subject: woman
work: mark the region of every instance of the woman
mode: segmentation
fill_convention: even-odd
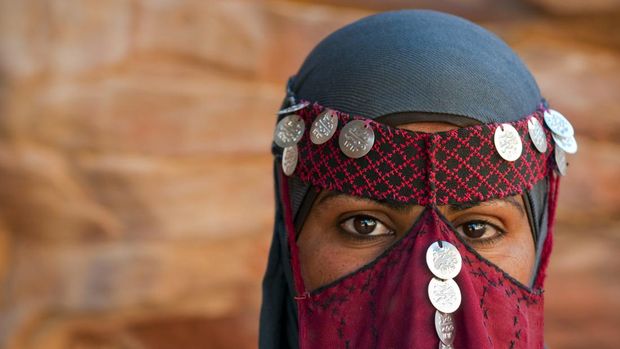
[[[543,348],[543,282],[550,252],[558,175],[566,172],[565,152],[574,153],[577,147],[570,123],[559,113],[548,108],[531,74],[510,48],[494,35],[467,20],[436,12],[411,10],[373,15],[341,29],[324,39],[309,55],[297,74],[290,79],[284,106],[274,133],[274,145],[277,204],[275,232],[264,283],[260,330],[260,348]]]

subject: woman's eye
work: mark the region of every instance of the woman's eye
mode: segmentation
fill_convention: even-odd
[[[348,233],[355,235],[370,236],[374,236],[391,235],[395,233],[385,226],[382,222],[375,218],[370,216],[363,215],[359,215],[350,218],[341,223],[342,228]]]
[[[495,238],[499,237],[505,233],[493,225],[483,221],[470,221],[456,227],[456,230],[466,238],[470,240],[491,240]]]

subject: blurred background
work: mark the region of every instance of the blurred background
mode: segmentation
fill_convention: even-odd
[[[270,147],[275,114],[284,95],[284,84],[316,43],[333,30],[376,11],[411,7],[436,9],[466,17],[490,29],[507,41],[531,68],[550,103],[574,123],[581,151],[570,159],[569,175],[562,182],[555,250],[548,277],[546,332],[550,348],[620,348],[620,0],[491,0],[405,1],[336,0],[332,1],[186,0],[0,0],[0,348],[29,349],[256,348],[261,281],[272,231],[273,202]]]

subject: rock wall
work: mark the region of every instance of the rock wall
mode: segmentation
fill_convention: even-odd
[[[255,348],[260,285],[271,235],[273,209],[270,146],[275,113],[283,96],[284,84],[316,42],[335,29],[375,11],[414,6],[443,10],[471,18],[496,32],[513,46],[532,69],[551,104],[568,116],[576,127],[581,152],[571,159],[570,173],[563,182],[555,253],[547,285],[547,335],[551,348],[617,348],[620,344],[617,328],[620,324],[620,262],[620,191],[617,182],[620,172],[620,4],[615,0],[569,1],[540,0],[414,1],[105,0],[0,0],[0,301],[0,348],[14,349]]]

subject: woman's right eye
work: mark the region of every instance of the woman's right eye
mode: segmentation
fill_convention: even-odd
[[[348,233],[362,237],[367,236],[382,236],[393,235],[394,231],[390,229],[384,224],[379,220],[371,216],[365,215],[357,215],[347,219],[341,223],[341,227]]]

